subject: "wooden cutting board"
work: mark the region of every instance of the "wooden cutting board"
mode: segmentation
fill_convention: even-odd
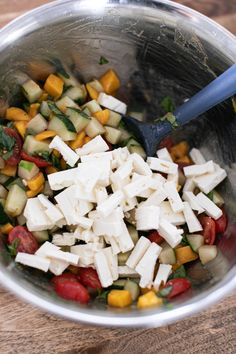
[[[63,354],[74,354],[78,353],[95,354],[99,353],[104,354],[205,354],[236,354],[236,294],[231,296],[199,315],[172,325],[156,329],[115,329],[90,327],[67,321],[45,313],[19,300],[13,295],[0,288],[0,354]],[[213,18],[236,34],[236,0],[176,0],[179,2],[195,9]],[[0,27],[14,18],[35,7],[50,2],[46,0],[0,0]]]

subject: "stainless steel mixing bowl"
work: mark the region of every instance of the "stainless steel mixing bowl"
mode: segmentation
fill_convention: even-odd
[[[113,66],[121,77],[123,88],[120,94],[130,105],[146,107],[147,119],[155,119],[158,115],[158,100],[166,95],[174,96],[177,104],[194,93],[232,64],[236,58],[236,41],[235,37],[213,21],[190,9],[169,1],[95,0],[82,1],[65,0],[51,3],[28,13],[10,24],[0,31],[0,76],[1,80],[0,107],[2,112],[7,103],[15,102],[20,99],[19,84],[26,74],[43,76],[42,63],[47,60],[58,67],[62,63],[67,65],[84,80],[96,77],[108,67]],[[194,269],[195,285],[191,294],[180,298],[175,302],[173,308],[155,308],[141,312],[134,308],[121,311],[106,308],[100,304],[93,304],[86,307],[57,298],[52,292],[47,277],[37,272],[24,270],[10,260],[2,244],[0,250],[0,283],[19,296],[46,311],[74,320],[97,325],[112,326],[162,326],[190,315],[198,313],[230,293],[236,286],[236,206],[235,202],[236,186],[236,126],[230,101],[210,111],[202,120],[188,125],[175,135],[175,139],[187,138],[191,144],[202,148],[206,156],[222,164],[227,170],[229,179],[222,185],[222,190],[230,217],[230,224],[226,234],[219,244],[220,251],[216,261],[204,270]],[[109,59],[109,65],[101,67],[98,63],[101,54]]]

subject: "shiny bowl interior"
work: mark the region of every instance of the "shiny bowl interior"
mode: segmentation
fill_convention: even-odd
[[[67,0],[55,2],[37,9],[14,21],[0,32],[0,75],[1,79],[0,102],[0,114],[8,103],[17,103],[21,98],[19,85],[27,73],[32,76],[39,73],[32,70],[32,62],[42,63],[49,62],[57,67],[62,63],[67,66],[83,80],[88,80],[101,74],[108,67],[114,67],[121,77],[122,83],[120,97],[133,107],[145,107],[147,121],[158,117],[160,99],[167,95],[174,97],[176,104],[191,96],[236,61],[236,42],[235,37],[218,25],[200,14],[180,5],[167,1],[135,1],[129,0],[99,1],[93,0],[85,1]],[[0,282],[18,295],[47,311],[72,319],[88,323],[109,326],[161,326],[198,312],[216,302],[236,287],[236,207],[235,203],[236,187],[235,179],[236,175],[236,125],[230,99],[207,113],[203,118],[184,127],[173,135],[175,140],[187,139],[192,146],[200,147],[206,156],[221,164],[228,171],[228,178],[221,188],[230,218],[229,226],[226,234],[219,244],[220,251],[216,261],[208,266],[200,281],[196,279],[194,289],[191,293],[178,299],[172,309],[166,308],[138,311],[134,308],[122,311],[107,309],[103,304],[95,303],[86,307],[64,301],[53,294],[47,277],[38,272],[26,270],[12,262],[5,250],[4,246],[0,242]],[[109,66],[99,66],[98,62],[101,55],[109,59]]]

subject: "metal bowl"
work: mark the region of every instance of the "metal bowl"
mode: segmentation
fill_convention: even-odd
[[[235,37],[213,21],[190,9],[169,1],[144,1],[120,0],[104,1],[93,0],[85,1],[65,0],[54,2],[30,12],[14,21],[0,31],[0,74],[1,80],[0,103],[1,113],[8,103],[16,102],[20,99],[19,86],[26,74],[41,77],[45,74],[45,60],[57,67],[62,63],[67,65],[84,80],[98,76],[110,66],[115,68],[122,80],[122,90],[120,94],[131,106],[146,107],[146,118],[152,120],[158,116],[158,101],[167,94],[175,97],[177,104],[192,95],[236,61],[236,42]],[[173,136],[176,140],[185,138],[194,146],[201,147],[207,157],[219,162],[228,171],[228,180],[221,186],[230,218],[229,226],[226,234],[219,242],[220,251],[216,260],[203,269],[194,266],[191,271],[195,281],[192,293],[181,297],[174,303],[173,308],[155,308],[141,312],[134,308],[118,311],[96,302],[86,307],[57,298],[52,291],[47,276],[35,271],[29,271],[12,262],[5,250],[4,245],[0,244],[0,283],[19,296],[46,311],[74,320],[95,325],[114,326],[162,326],[197,313],[223,298],[236,287],[236,270],[235,266],[236,254],[236,207],[235,203],[236,185],[235,181],[236,171],[235,165],[236,151],[236,127],[231,102],[227,102],[210,111],[200,121],[192,123]],[[109,59],[109,65],[101,66],[97,63],[101,55]]]

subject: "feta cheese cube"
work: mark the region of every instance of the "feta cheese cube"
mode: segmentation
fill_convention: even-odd
[[[62,274],[65,270],[66,269],[67,269],[70,264],[67,262],[60,260],[55,259],[51,259],[50,262],[49,270],[55,275],[57,276]]]
[[[151,243],[147,237],[141,236],[135,246],[126,262],[126,265],[131,268],[134,269],[136,269],[135,268],[141,259],[144,255]]]
[[[119,166],[117,170],[114,173],[114,177],[116,177],[120,180],[124,180],[128,177],[130,177],[130,176],[133,171],[133,161],[130,159],[128,159],[123,165]]]
[[[79,216],[77,220],[79,221],[77,222],[79,226],[85,229],[91,229],[91,228],[93,224],[93,220],[83,216]]]
[[[124,179],[120,179],[115,173],[111,173],[110,178],[112,191],[114,192],[118,191],[123,190],[123,186],[124,187],[130,183],[130,179],[131,178],[127,177]]]
[[[96,202],[97,204],[101,204],[103,202],[108,198],[108,194],[106,188],[102,186],[97,186],[94,191]]]
[[[55,149],[60,152],[64,159],[67,163],[69,166],[73,167],[79,159],[79,156],[66,144],[65,143],[59,136],[55,136],[51,142],[48,148]]]
[[[203,175],[207,173],[213,173],[215,169],[213,161],[209,161],[205,163],[200,165],[195,165],[187,166],[183,168],[184,175],[187,177],[193,177]]]
[[[130,155],[130,153],[127,147],[123,147],[125,148],[118,148],[112,151],[113,157],[112,169],[113,168],[117,168],[121,166],[127,160]]]
[[[194,181],[194,178],[187,178],[183,187],[183,193],[186,192],[194,192],[194,190],[196,187],[196,185]]]
[[[113,159],[112,151],[105,151],[107,152],[92,153],[94,154],[85,155],[81,156],[81,163],[91,161],[95,163],[99,163],[101,160],[105,160],[112,161]]]
[[[195,148],[192,148],[189,153],[190,156],[193,162],[198,165],[205,164],[206,162],[206,161],[202,154],[200,150]]]
[[[118,266],[118,270],[119,276],[120,278],[124,278],[128,277],[131,278],[135,278],[139,277],[139,275],[135,270],[130,268],[127,266]]]
[[[26,221],[27,227],[29,231],[41,231],[51,229],[54,225],[50,219],[49,219],[44,210],[44,208],[38,199],[39,198],[32,198],[28,199],[24,210],[24,214],[23,214],[26,219]]]
[[[158,229],[159,225],[160,208],[157,206],[140,206],[136,211],[135,215],[136,223],[136,229],[139,230],[145,231],[154,229]]]
[[[110,269],[112,275],[113,281],[117,280],[119,276],[118,271],[118,259],[117,255],[113,255],[111,246],[106,248],[105,247],[102,251],[104,254],[107,260],[108,265]]]
[[[76,183],[76,174],[77,168],[72,168],[74,169],[71,169],[54,173],[47,176],[49,184],[52,190],[59,190],[70,186]]]
[[[134,154],[131,154],[129,159],[133,162],[133,166],[134,172],[135,172],[141,175],[152,176],[152,172],[149,166],[144,160],[141,156],[136,153],[132,153]]]
[[[160,172],[167,174],[177,174],[178,169],[178,165],[172,162],[153,157],[148,157],[147,160],[147,164],[150,166],[151,170],[157,171]]]
[[[194,182],[195,182],[198,188],[206,194],[207,194],[221,183],[227,176],[226,171],[223,169],[218,167],[214,173],[211,173],[200,176],[194,178]]]
[[[158,291],[161,284],[165,285],[172,271],[172,266],[168,264],[160,264],[155,279],[153,283],[153,286],[156,291]]]
[[[179,212],[177,213],[173,212],[173,211],[169,202],[167,201],[160,203],[160,219],[164,219],[171,223],[172,224],[177,226],[178,225],[182,225],[186,223],[185,218],[183,212]]]
[[[181,242],[182,238],[178,229],[173,225],[166,220],[164,219],[163,218],[160,222],[159,228],[158,231],[159,233],[172,248],[174,248]]]
[[[201,207],[205,210],[206,214],[210,216],[214,219],[216,220],[222,216],[222,210],[213,203],[206,195],[201,192],[200,193],[196,195],[197,201]]]
[[[100,105],[104,107],[114,111],[118,113],[125,114],[126,114],[127,109],[127,105],[116,98],[112,96],[106,94],[102,92],[100,92],[99,97],[98,95],[97,101]]]
[[[124,193],[121,191],[116,191],[116,192],[110,195],[109,195],[107,199],[97,206],[97,211],[104,217],[106,217],[112,213],[121,203],[124,199]]]
[[[113,254],[116,255],[120,253],[121,251],[119,246],[118,239],[114,237],[105,237],[105,239],[106,243],[111,245],[112,251]]]
[[[197,231],[202,231],[202,227],[199,221],[192,210],[189,203],[188,202],[184,202],[184,211],[183,211],[186,222],[190,233],[199,232]]]
[[[77,204],[75,208],[76,208],[76,212],[77,212],[79,216],[83,216],[90,212],[93,208],[93,204],[92,203],[85,200],[81,200],[81,199],[77,201]]]
[[[96,252],[100,251],[103,247],[104,246],[100,243],[87,243],[89,244],[78,245],[72,246],[70,249],[71,253],[75,254],[79,256],[79,264],[77,264],[81,267],[93,267],[94,265],[94,259]]]
[[[100,251],[95,254],[94,261],[95,267],[97,271],[99,279],[103,288],[104,286],[105,288],[113,284],[113,278],[111,270],[108,263],[106,255],[102,252],[104,251]]]
[[[125,199],[121,204],[122,207],[124,212],[127,212],[135,208],[135,207],[138,203],[138,201],[136,197],[132,197],[134,198]]]
[[[46,259],[36,255],[20,252],[18,252],[15,259],[15,262],[20,263],[27,266],[39,269],[45,272],[47,272],[49,269],[50,261]]]
[[[69,252],[64,252],[60,250],[52,250],[48,249],[46,252],[46,257],[49,258],[55,259],[67,262],[70,264],[77,266],[79,261],[79,256],[71,253]]]
[[[110,162],[108,161],[103,161],[101,167],[101,164],[97,165],[94,165],[94,163],[90,161],[88,162],[80,163],[78,166],[77,170],[77,174],[76,178],[78,183],[82,186],[86,193],[87,192],[92,192],[96,184],[97,184],[101,177],[104,172],[102,168],[107,169],[110,171]],[[109,173],[108,176],[109,178]]]
[[[164,185],[164,189],[166,193],[171,206],[172,210],[177,213],[183,211],[184,208],[183,203],[181,199],[177,190],[176,185],[174,182],[166,182]]]
[[[62,192],[56,195],[55,198],[65,218],[68,225],[77,225],[78,223],[78,218],[79,216],[76,210],[76,206],[77,202],[75,197],[76,195],[77,187],[79,186],[70,186]]]
[[[50,250],[51,252],[55,252],[59,250],[60,250],[60,248],[53,244],[47,241],[34,253],[38,256],[43,257],[45,257],[43,258],[47,257],[47,254]]]
[[[167,198],[167,194],[164,188],[162,187],[160,187],[160,188],[152,193],[147,199],[147,200],[141,203],[142,206],[158,206]]]
[[[76,149],[76,153],[81,157],[82,156],[96,153],[105,152],[109,150],[109,146],[101,136],[100,134],[87,143],[82,146],[84,147]]]
[[[132,198],[137,196],[142,192],[146,190],[151,187],[152,183],[152,178],[149,176],[143,176],[137,180],[126,185],[123,189],[125,193],[128,198]]]
[[[106,217],[98,218],[94,219],[93,227],[93,232],[98,236],[108,236],[119,237],[119,236],[122,232],[122,225],[123,219],[121,216],[120,211],[114,210],[110,215]]]
[[[84,185],[78,184],[75,186],[74,187],[74,198],[77,199],[79,203],[82,201],[84,201],[92,203],[96,203],[96,199],[94,191],[92,190],[89,191],[82,186]]]
[[[197,211],[198,213],[199,214],[204,212],[204,209],[202,208],[201,207],[198,203],[196,197],[193,193],[194,192],[188,191],[186,191],[184,192],[182,197],[184,201],[188,202],[193,210]]]
[[[73,246],[75,243],[76,239],[73,233],[64,233],[62,234],[54,234],[52,239],[52,243],[57,246]]]
[[[141,192],[137,195],[137,197],[146,198],[147,198],[152,194],[153,190],[150,188],[147,189]],[[133,173],[132,177],[131,182],[134,182],[143,177],[142,175],[135,173]],[[154,184],[155,186],[159,183],[154,180],[152,180],[151,188],[152,187],[153,187]]]
[[[118,237],[118,241],[120,250],[124,253],[133,249],[134,245],[133,241],[128,231],[126,224],[125,224],[123,220],[121,223],[121,232]]]
[[[157,150],[157,152],[156,153],[158,158],[163,160],[168,161],[172,163],[173,163],[173,162],[172,158],[167,149],[168,148],[164,148]]]
[[[41,194],[39,196],[38,194],[38,199],[42,205],[44,209],[45,213],[51,221],[51,222],[55,224],[62,220],[64,217],[63,215],[57,207],[51,202],[48,199],[45,195]]]

